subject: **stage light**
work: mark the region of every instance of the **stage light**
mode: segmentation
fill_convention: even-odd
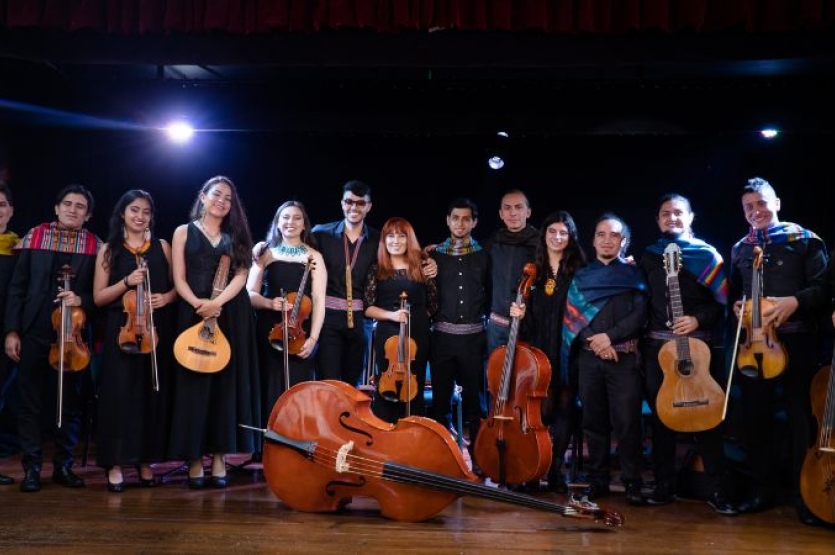
[[[763,138],[770,139],[776,138],[778,136],[779,132],[777,129],[773,128],[765,128],[760,131],[760,133]]]
[[[505,163],[503,158],[499,156],[493,156],[488,159],[488,165],[491,169],[495,170],[499,170],[504,167]]]
[[[189,141],[192,137],[194,133],[194,130],[191,125],[184,121],[176,121],[168,125],[165,129],[166,134],[171,141],[178,144],[182,144]]]

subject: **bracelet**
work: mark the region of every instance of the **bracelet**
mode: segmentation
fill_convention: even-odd
[[[126,287],[126,288],[130,289],[130,285],[128,282],[128,276],[125,276],[123,280],[123,282]]]

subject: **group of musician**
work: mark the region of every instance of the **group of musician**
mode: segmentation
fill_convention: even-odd
[[[548,385],[539,420],[547,428],[549,465],[546,476],[549,491],[567,492],[563,461],[572,437],[580,428],[588,447],[586,496],[592,501],[610,494],[610,441],[614,435],[626,500],[633,505],[663,505],[677,499],[676,442],[691,433],[710,485],[709,507],[723,515],[762,511],[775,505],[775,411],[779,396],[785,406],[791,443],[791,490],[800,520],[810,525],[822,522],[805,504],[799,485],[803,460],[815,437],[809,389],[820,359],[832,309],[833,271],[823,242],[813,231],[779,220],[780,200],[771,184],[757,177],[748,181],[740,198],[750,232],[733,247],[728,268],[715,248],[693,235],[694,212],[687,197],[667,194],[657,204],[658,239],[633,260],[628,255],[630,227],[615,213],[603,213],[594,225],[592,248],[586,255],[575,221],[567,211],[552,211],[535,229],[529,200],[521,190],[508,191],[499,202],[502,227],[481,243],[472,236],[479,217],[477,205],[460,197],[447,208],[448,238],[422,247],[409,220],[392,216],[379,232],[365,223],[373,202],[368,184],[350,180],[342,190],[343,220],[313,226],[302,202],[288,201],[279,206],[264,240],[253,244],[241,199],[231,179],[216,175],[200,187],[187,223],[176,228],[171,244],[154,234],[156,210],[152,196],[141,190],[127,191],[114,206],[104,242],[84,227],[95,207],[92,193],[80,184],[66,187],[54,198],[55,220],[32,228],[21,238],[8,229],[14,206],[10,187],[0,184],[0,279],[5,355],[1,376],[4,384],[16,368],[19,401],[16,414],[24,474],[20,491],[37,493],[42,486],[44,420],[55,409],[52,482],[71,488],[85,485],[72,470],[85,394],[83,372],[57,372],[50,351],[59,348],[63,365],[68,343],[100,338],[101,350],[95,355],[96,462],[107,471],[107,489],[118,494],[126,488],[125,468],[134,469],[141,488],[158,485],[151,465],[169,459],[187,463],[189,488],[228,486],[226,453],[261,453],[259,429],[268,426],[276,399],[291,386],[309,380],[340,380],[359,387],[375,384],[372,406],[376,416],[393,423],[408,415],[425,415],[424,393],[428,364],[432,387],[431,417],[451,429],[451,398],[460,386],[473,472],[481,474],[476,437],[491,421],[495,391],[488,391],[484,365],[490,354],[518,338],[544,356]],[[728,492],[723,423],[670,426],[655,403],[663,393],[665,348],[683,339],[712,345],[742,318],[754,290],[766,300],[749,335],[769,334],[785,348],[785,368],[773,379],[756,370],[731,373],[740,389],[744,445],[752,475],[751,492],[738,502]],[[188,361],[211,354],[187,338],[207,333],[208,321],[226,341],[228,361],[219,371],[196,370]],[[653,490],[644,493],[642,400],[651,407]],[[674,292],[670,288],[669,245],[675,245],[681,264]],[[724,360],[708,359],[712,380],[724,374]],[[530,288],[521,295],[518,282],[531,264]],[[126,322],[133,318],[147,319],[139,335]],[[77,307],[88,317],[85,325],[70,316]],[[757,354],[757,365],[769,364],[767,352]],[[522,490],[531,484],[505,484]],[[14,479],[0,475],[2,485]]]

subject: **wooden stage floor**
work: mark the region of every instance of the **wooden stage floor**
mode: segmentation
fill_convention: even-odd
[[[761,514],[725,517],[713,513],[704,502],[684,500],[662,507],[631,507],[616,493],[600,504],[624,514],[627,523],[617,531],[583,520],[472,498],[459,499],[431,520],[420,523],[401,523],[380,518],[373,500],[357,499],[340,514],[305,514],[289,510],[271,493],[257,468],[231,471],[231,486],[224,490],[188,490],[183,473],[172,476],[164,484],[152,489],[138,488],[134,470],[124,472],[128,489],[120,494],[106,492],[104,471],[93,466],[74,469],[87,481],[87,488],[75,490],[51,484],[51,464],[44,465],[42,492],[23,495],[17,485],[0,486],[0,553],[55,554],[201,553],[350,554],[492,554],[558,553],[681,554],[710,553],[770,555],[835,553],[835,531],[799,524],[792,507],[786,505]],[[22,472],[18,455],[0,460],[0,472],[21,479]],[[155,465],[157,475],[179,468],[175,463]],[[565,500],[551,493],[537,494],[561,503]],[[230,456],[229,463],[242,463],[244,456]]]

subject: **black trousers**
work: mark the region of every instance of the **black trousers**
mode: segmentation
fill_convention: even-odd
[[[21,337],[21,357],[18,367],[19,372],[18,385],[20,396],[20,403],[17,416],[19,437],[22,450],[22,461],[24,468],[42,465],[43,426],[52,426],[56,450],[53,459],[55,466],[71,467],[74,461],[73,451],[78,441],[81,426],[82,388],[82,372],[63,372],[62,426],[57,428],[54,417],[57,404],[58,372],[50,366],[48,359],[52,340],[32,334]]]
[[[328,313],[320,333],[316,356],[316,378],[320,380],[328,379],[341,380],[353,386],[357,385],[362,375],[366,344],[366,337],[364,329],[365,318],[361,312],[354,312],[354,328],[348,328],[346,315],[345,311],[338,311],[339,319]]]
[[[608,485],[610,478],[609,458],[611,431],[616,438],[618,458],[624,483],[641,484],[642,458],[642,440],[641,417],[642,390],[637,353],[618,353],[618,362],[601,360],[591,352],[581,349],[578,354],[579,372],[578,394],[582,403],[583,426],[589,453],[588,472],[590,481]]]
[[[642,349],[645,391],[646,397],[652,412],[651,420],[652,432],[652,456],[655,479],[657,484],[664,483],[675,491],[676,480],[675,465],[676,445],[679,433],[669,428],[659,419],[656,409],[656,400],[664,378],[663,372],[658,361],[658,352],[667,341],[650,339],[645,342]],[[710,430],[690,434],[703,461],[710,488],[714,491],[719,491],[722,487],[727,471],[727,464],[724,456],[723,435],[724,426],[720,425]],[[711,368],[716,369],[716,357],[711,358]]]
[[[470,423],[470,442],[474,441],[482,414],[480,398],[484,391],[484,361],[486,345],[486,332],[472,334],[458,335],[435,331],[432,336],[431,359],[432,400],[433,418],[446,427],[451,426],[452,396],[455,383],[462,387],[462,395],[464,419]]]
[[[783,390],[782,401],[787,417],[791,459],[791,487],[794,494],[798,493],[800,472],[807,450],[814,440],[810,390],[811,381],[817,369],[818,341],[814,334],[802,333],[778,335],[788,355],[788,363],[784,372],[776,378],[768,380],[752,379],[737,374],[742,393],[744,437],[753,478],[754,489],[772,488],[775,482],[775,462],[780,438],[775,432],[774,416],[778,408],[777,388],[780,384]]]

